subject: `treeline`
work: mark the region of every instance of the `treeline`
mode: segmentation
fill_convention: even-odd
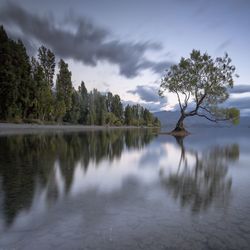
[[[3,26],[0,26],[0,119],[7,121],[34,122],[59,122],[89,125],[112,125],[119,126],[123,125],[146,126],[160,126],[159,120],[150,113],[149,110],[139,105],[127,105],[124,110],[120,97],[111,93],[104,94],[95,89],[89,92],[83,81],[77,90],[72,86],[71,73],[66,62],[61,59],[58,64],[58,72],[55,85],[53,81],[55,73],[56,62],[54,53],[49,49],[43,46],[39,48],[37,58],[29,57],[26,52],[26,49],[21,40],[15,41],[9,38]]]

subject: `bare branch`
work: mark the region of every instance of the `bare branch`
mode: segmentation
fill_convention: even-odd
[[[213,119],[203,114],[197,114],[199,113],[195,114],[200,117],[203,117],[210,121],[214,122],[218,123],[216,122],[222,121],[226,121],[230,120],[227,118],[219,119],[215,118]]]
[[[197,116],[206,118],[208,120],[213,122],[217,122],[217,120],[216,119],[212,119],[203,114],[198,114],[197,112]]]
[[[213,114],[212,113],[212,112],[206,108],[202,106],[198,107],[204,110],[210,114],[211,115],[215,115]]]

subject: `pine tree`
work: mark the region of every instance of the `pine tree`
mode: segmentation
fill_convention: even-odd
[[[79,85],[78,91],[80,98],[80,115],[79,122],[82,124],[87,124],[87,119],[89,106],[88,103],[89,102],[88,97],[88,92],[85,86],[85,84],[82,80],[80,87]]]
[[[47,118],[49,117],[52,112],[52,95],[50,87],[46,79],[44,71],[42,67],[38,61],[34,58],[33,57],[31,61],[32,63],[32,71],[33,91],[33,96],[32,111],[34,118],[39,119],[43,121]]]
[[[119,96],[120,95],[114,95],[112,99],[111,108],[111,112],[114,113],[115,117],[116,116],[121,122],[123,118],[123,106],[121,102],[121,100]]]
[[[125,109],[125,114],[124,112],[125,120],[125,124],[128,125],[132,125],[133,119],[132,109],[131,109],[130,105],[127,105]]]
[[[38,55],[39,61],[44,73],[45,77],[46,80],[51,87],[53,87],[53,80],[55,69],[55,57],[54,53],[50,50],[43,46],[41,46],[38,51]]]
[[[7,34],[2,25],[0,28],[0,89],[0,119],[17,118],[25,118],[27,115],[30,103],[30,90],[31,86],[30,75],[30,67],[29,58],[26,52],[26,50],[23,44],[20,40],[16,42],[8,38]]]
[[[57,114],[57,119],[63,119],[66,113],[70,111],[72,104],[72,98],[73,88],[71,78],[71,73],[68,68],[68,64],[66,63],[61,59],[59,63],[59,73],[57,74],[56,89],[56,97],[57,107],[61,112],[60,111],[60,116],[59,118]],[[65,113],[62,112],[65,111]]]

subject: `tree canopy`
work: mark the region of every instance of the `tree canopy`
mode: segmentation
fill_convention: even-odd
[[[159,92],[161,96],[167,91],[171,93],[175,93],[177,97],[181,115],[176,125],[175,131],[185,131],[183,122],[186,117],[195,116],[199,116],[207,119],[213,122],[224,121],[228,120],[234,123],[237,123],[239,118],[239,111],[235,108],[223,108],[221,104],[227,100],[229,96],[228,89],[233,88],[235,74],[235,67],[231,62],[231,58],[226,54],[222,57],[213,58],[206,53],[202,54],[199,50],[193,50],[189,58],[181,58],[180,62],[176,65],[171,66],[162,79]]]

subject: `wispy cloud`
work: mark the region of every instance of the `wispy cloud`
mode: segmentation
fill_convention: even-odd
[[[250,85],[237,85],[235,86],[233,87],[235,88],[230,89],[230,93],[233,94],[240,94],[247,93],[249,92],[250,94]],[[250,103],[249,104],[250,106]]]
[[[161,51],[162,47],[161,44],[149,41],[136,42],[130,41],[121,41],[115,38],[109,30],[98,26],[85,18],[75,17],[68,17],[65,20],[67,27],[73,27],[71,28],[65,28],[57,22],[57,24],[53,16],[38,16],[28,11],[13,3],[7,3],[0,11],[0,22],[9,26],[14,26],[14,28],[11,32],[17,29],[29,39],[34,40],[49,47],[54,51],[56,55],[65,59],[70,58],[81,62],[87,65],[95,66],[100,61],[106,61],[112,64],[118,65],[120,74],[128,78],[131,78],[137,76],[141,70],[149,69],[156,73],[162,73],[163,70],[169,67],[172,63],[171,61],[157,62],[149,60],[145,57],[145,53],[149,51]]]
[[[158,94],[158,88],[154,86],[142,85],[137,85],[135,89],[127,91],[128,93],[139,96],[140,100],[141,100],[140,104],[151,111],[158,111],[165,107],[167,105],[167,101],[168,102],[166,97],[161,98]],[[131,104],[131,105],[135,104],[134,102],[130,101],[124,103],[127,104]]]
[[[232,42],[232,40],[230,39],[228,39],[226,40],[220,44],[219,45],[216,49],[216,52],[225,52],[228,47],[229,47]]]

